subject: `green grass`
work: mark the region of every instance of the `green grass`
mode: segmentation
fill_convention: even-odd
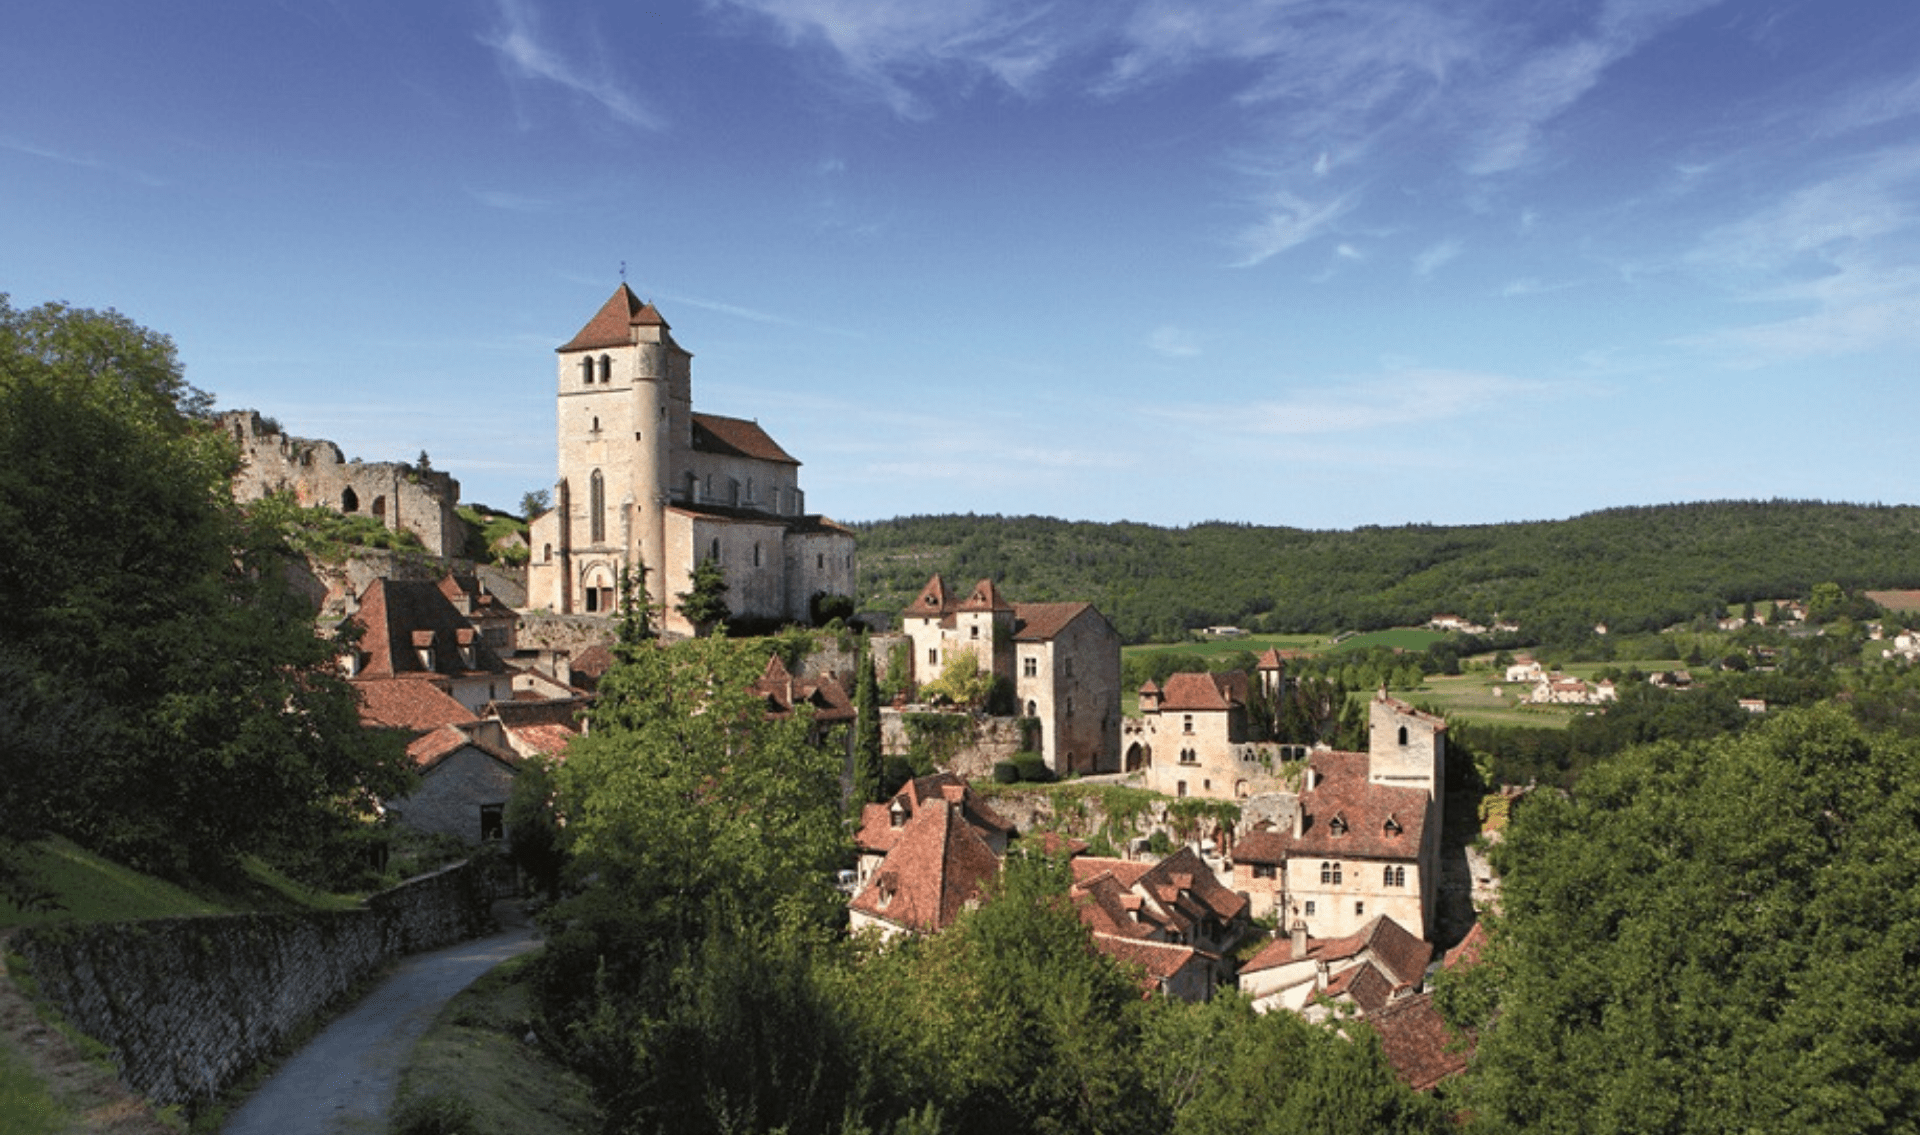
[[[52,911],[24,912],[0,901],[0,929],[69,921],[91,922],[228,913],[232,908],[87,852],[63,839],[54,838],[35,845],[26,860],[38,883],[53,891],[63,906]]]
[[[1299,650],[1317,653],[1331,649],[1331,639],[1322,635],[1270,635],[1258,634],[1240,638],[1210,638],[1171,643],[1155,643],[1122,647],[1122,656],[1170,652],[1210,656],[1246,651],[1259,655],[1270,647],[1281,650]]]
[[[53,892],[61,906],[51,910],[24,912],[0,900],[0,930],[65,922],[102,922],[218,914],[262,910],[347,909],[359,906],[361,896],[328,894],[305,887],[251,855],[242,860],[243,873],[235,883],[196,891],[125,867],[57,837],[32,845],[25,862],[37,883]]]
[[[1388,630],[1358,634],[1344,640],[1332,649],[1336,652],[1343,652],[1381,647],[1411,651],[1424,651],[1433,643],[1445,640],[1450,636],[1446,633],[1418,628],[1396,628]]]
[[[61,1135],[70,1129],[76,1117],[56,1102],[46,1088],[21,1058],[6,1045],[0,1045],[0,1131],[13,1135]]]
[[[474,1135],[565,1135],[598,1129],[600,1123],[584,1081],[523,1040],[529,1027],[528,994],[520,976],[531,955],[522,955],[490,971],[448,1003],[402,1069],[398,1098],[403,1108],[407,1101],[438,1095],[471,1104]]]

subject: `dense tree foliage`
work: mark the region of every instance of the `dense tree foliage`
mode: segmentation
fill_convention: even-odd
[[[239,457],[230,440],[203,417],[209,398],[184,382],[171,342],[119,315],[50,305],[18,312],[0,298],[0,513],[0,606],[6,611],[0,658],[11,705],[0,717],[0,802],[12,827],[25,818],[137,865],[172,875],[219,875],[244,852],[260,852],[316,878],[366,861],[341,843],[364,829],[377,795],[398,794],[408,784],[402,756],[359,729],[355,699],[334,664],[338,646],[314,635],[311,608],[285,584],[289,552],[276,525],[251,520],[233,505],[227,484]]]
[[[993,576],[1009,594],[1028,601],[1093,601],[1128,641],[1173,640],[1195,627],[1229,623],[1266,631],[1325,631],[1416,624],[1443,610],[1489,625],[1496,614],[1520,623],[1533,641],[1576,642],[1602,621],[1615,633],[1657,629],[1752,599],[1808,595],[1817,584],[1832,583],[1845,590],[1920,586],[1920,508],[1775,501],[1706,503],[1606,510],[1562,521],[1447,527],[1425,525],[1326,532],[1212,523],[1179,528],[975,515],[911,517],[859,525],[862,610],[894,618],[934,570],[961,581]]]
[[[1920,746],[1861,728],[1834,708],[1790,712],[1732,737],[1639,746],[1591,768],[1572,793],[1536,793],[1518,810],[1496,857],[1507,881],[1493,946],[1482,972],[1445,990],[1449,1012],[1483,1028],[1468,1092],[1471,1107],[1489,1129],[1532,1132],[1903,1131],[1920,1111],[1920,894],[1912,885],[1920,870]]]

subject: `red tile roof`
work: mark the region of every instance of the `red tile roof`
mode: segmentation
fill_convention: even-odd
[[[381,578],[373,580],[361,596],[358,608],[348,621],[362,630],[357,647],[365,659],[357,677],[386,677],[411,673],[508,673],[506,666],[447,598],[436,581],[407,581]],[[429,672],[418,656],[418,646],[431,646],[435,665]],[[465,665],[459,648],[467,644],[474,654],[474,666]]]
[[[1432,1003],[1432,994],[1424,993],[1386,1005],[1366,1018],[1380,1036],[1383,1052],[1399,1078],[1417,1091],[1429,1091],[1444,1079],[1464,1070],[1470,1055],[1470,1045],[1458,1042]]]
[[[1478,963],[1487,944],[1487,936],[1483,923],[1476,921],[1464,938],[1444,955],[1443,968],[1450,970],[1459,967],[1469,967]]]
[[[1250,899],[1221,885],[1210,869],[1190,848],[1183,848],[1156,864],[1083,856],[1072,860],[1075,900],[1085,899],[1081,916],[1098,930],[1131,936],[1164,935],[1186,941],[1198,925],[1209,918],[1224,926],[1245,915]],[[1117,890],[1147,901],[1136,906],[1127,903]]]
[[[896,844],[903,829],[928,801],[948,799],[957,794],[964,818],[985,835],[1012,836],[1016,827],[997,813],[959,778],[949,773],[938,773],[910,781],[887,803],[869,803],[863,807],[860,827],[855,836],[856,846],[866,852],[886,852]],[[907,818],[899,828],[892,825],[892,809],[896,802],[903,809]]]
[[[1197,964],[1204,968],[1215,956],[1178,943],[1166,943],[1103,933],[1096,930],[1092,935],[1093,947],[1124,965],[1137,966],[1143,973],[1142,986],[1148,994],[1178,976],[1182,970]]]
[[[428,675],[417,674],[412,676],[356,679],[350,683],[360,697],[360,719],[362,724],[374,728],[392,728],[422,733],[445,725],[476,720],[475,715],[445,691],[442,682]]]
[[[1425,789],[1370,784],[1365,753],[1318,752],[1309,757],[1309,768],[1320,775],[1319,785],[1298,795],[1301,834],[1286,829],[1273,833],[1274,841],[1260,840],[1250,850],[1245,839],[1236,850],[1236,858],[1252,862],[1274,862],[1275,840],[1281,856],[1333,856],[1409,861],[1418,858],[1430,799]]]
[[[502,749],[475,738],[457,726],[449,725],[437,729],[418,738],[408,746],[407,753],[417,769],[423,773],[431,770],[456,752],[470,747],[511,767],[518,768],[520,757],[510,749]]]
[[[797,705],[813,706],[813,721],[821,723],[852,721],[857,715],[850,697],[843,686],[831,676],[818,679],[793,679],[778,655],[771,655],[761,678],[752,687],[753,692],[766,699],[768,716],[779,718],[790,717]]]
[[[578,333],[557,351],[588,350],[631,345],[634,340],[630,329],[635,326],[668,326],[657,310],[649,303],[643,303],[623,282],[609,299]]]
[[[1164,686],[1161,707],[1162,712],[1201,711],[1223,711],[1245,705],[1248,694],[1248,681],[1244,672],[1235,671],[1228,673],[1178,673],[1170,675]]]
[[[787,453],[754,421],[695,412],[692,416],[692,447],[696,451],[748,458],[796,466],[802,464]]]
[[[1095,610],[1091,604],[1084,602],[1064,602],[1060,603],[1017,603],[1013,605],[1016,623],[1014,637],[1016,641],[1033,642],[1049,641],[1063,631],[1083,613]]]
[[[899,832],[899,838],[850,905],[852,909],[917,932],[937,931],[951,925],[968,903],[981,895],[986,882],[998,873],[999,861],[971,824],[960,817],[961,808],[942,799],[930,806],[923,806]]]

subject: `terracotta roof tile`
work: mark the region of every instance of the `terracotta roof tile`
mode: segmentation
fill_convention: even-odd
[[[624,282],[579,332],[558,350],[562,352],[632,345],[633,337],[630,329],[635,326],[668,326],[657,310],[649,303],[643,303]]]
[[[1309,757],[1309,768],[1320,777],[1319,785],[1298,795],[1301,835],[1289,829],[1273,832],[1274,841],[1258,840],[1251,854],[1270,857],[1252,860],[1245,841],[1236,850],[1236,858],[1274,863],[1275,841],[1282,856],[1317,855],[1402,860],[1413,860],[1419,855],[1429,800],[1426,790],[1373,784],[1368,781],[1367,753],[1318,752]]]
[[[1483,922],[1476,921],[1463,939],[1444,955],[1443,968],[1450,970],[1459,967],[1469,967],[1478,963],[1487,945],[1487,936]]]
[[[1065,602],[1061,603],[1017,603],[1013,605],[1016,623],[1014,637],[1016,641],[1048,641],[1054,638],[1083,613],[1095,610],[1089,602]]]
[[[1470,1045],[1460,1045],[1433,1004],[1431,993],[1424,993],[1386,1005],[1366,1018],[1380,1037],[1383,1051],[1399,1078],[1417,1091],[1428,1091],[1445,1079],[1464,1070],[1470,1055]]]
[[[998,859],[972,826],[959,817],[960,809],[940,800],[937,805],[920,809],[900,832],[898,840],[851,903],[853,909],[916,932],[937,931],[951,925],[965,907],[980,896],[987,881],[999,871]]]
[[[945,790],[953,786],[960,789],[960,805],[964,818],[984,835],[1012,836],[1016,826],[1002,817],[958,778],[949,773],[937,773],[908,782],[886,803],[870,803],[863,806],[860,827],[855,836],[856,845],[866,852],[886,852],[898,842],[899,834],[928,800],[946,800]],[[907,818],[899,828],[892,824],[893,806],[897,801]]]
[[[794,679],[778,655],[770,655],[762,676],[752,687],[752,691],[766,700],[769,716],[779,718],[790,716],[799,704],[813,707],[813,721],[823,723],[855,720],[857,714],[850,697],[843,686],[831,676],[818,679]]]
[[[1107,934],[1096,931],[1092,934],[1094,948],[1123,964],[1135,966],[1143,971],[1143,986],[1147,992],[1152,992],[1162,984],[1174,978],[1183,970],[1196,964],[1205,966],[1214,956],[1189,946]]]
[[[383,579],[374,579],[361,596],[358,608],[348,621],[361,630],[357,648],[366,659],[357,676],[373,678],[412,673],[508,673],[508,667],[478,635],[468,640],[475,659],[472,667],[464,664],[459,631],[474,631],[472,624],[448,601],[438,582]],[[417,646],[431,646],[435,666],[429,672],[418,655]]]
[[[1245,705],[1248,693],[1247,677],[1242,671],[1228,673],[1178,673],[1170,675],[1163,686],[1162,712],[1201,711],[1222,711]]]
[[[391,728],[422,732],[446,725],[476,720],[475,715],[445,691],[442,681],[421,673],[414,676],[354,679],[351,684],[360,697],[360,719],[362,724],[374,728]]]
[[[692,416],[692,446],[696,451],[748,458],[796,466],[802,464],[787,453],[754,421],[695,412]]]

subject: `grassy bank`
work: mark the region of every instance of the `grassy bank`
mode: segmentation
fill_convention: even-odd
[[[403,1135],[410,1131],[459,1131],[479,1135],[569,1135],[598,1129],[599,1121],[584,1081],[549,1058],[537,1044],[528,1042],[530,1016],[522,972],[531,955],[523,955],[492,970],[449,1002],[404,1065],[392,1130]]]

